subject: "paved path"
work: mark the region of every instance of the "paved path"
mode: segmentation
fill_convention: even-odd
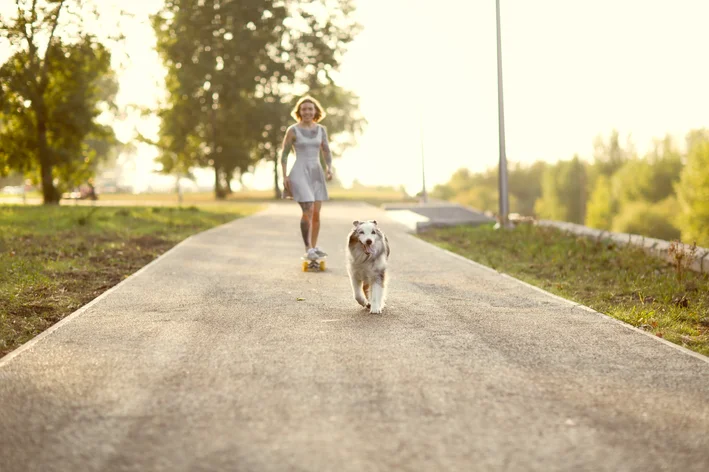
[[[194,236],[36,341],[0,360],[0,471],[469,471],[474,470],[709,471],[709,364],[706,357],[694,356],[602,316],[584,310],[419,241],[377,209],[365,205],[332,204],[324,206],[322,245],[331,252],[328,273],[300,273],[297,205],[276,203],[264,212]],[[345,238],[353,219],[379,218],[392,244],[390,301],[383,315],[370,315],[353,302],[343,262]]]

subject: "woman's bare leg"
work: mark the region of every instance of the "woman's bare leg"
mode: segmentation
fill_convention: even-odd
[[[315,201],[313,206],[312,219],[312,224],[311,239],[312,247],[316,247],[319,233],[320,225],[320,212],[322,204],[322,201]]]
[[[306,252],[313,247],[312,240],[312,230],[313,214],[314,206],[313,202],[298,202],[301,207],[302,211],[302,215],[300,223],[300,227],[303,240],[305,247]]]

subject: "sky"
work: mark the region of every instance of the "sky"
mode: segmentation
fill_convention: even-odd
[[[709,3],[705,0],[501,0],[501,23],[505,130],[508,161],[514,162],[555,161],[575,156],[591,159],[594,138],[617,129],[623,138],[630,137],[641,154],[651,146],[653,139],[671,133],[681,141],[691,128],[709,127],[709,66],[705,60],[709,34],[704,21],[709,17]],[[336,158],[334,164],[338,177],[348,186],[355,179],[363,184],[403,186],[412,194],[421,189],[424,170],[427,188],[446,182],[459,167],[478,172],[497,165],[499,159],[495,6],[495,0],[357,0],[357,17],[364,29],[349,46],[338,77],[339,84],[357,93],[368,124],[357,145]],[[155,39],[147,17],[161,6],[161,0],[105,0],[102,9],[118,5],[132,12],[135,18],[121,21],[128,38],[120,51],[114,52],[115,66],[121,70],[118,104],[152,106],[162,94],[163,69],[154,50]],[[140,146],[134,180],[138,190],[168,182],[153,175],[155,150]],[[156,119],[137,122],[136,113],[128,113],[115,126],[119,138],[130,139],[136,126],[148,135],[158,130]],[[272,165],[268,163],[243,180],[252,189],[272,187]],[[211,184],[212,172],[198,172],[200,183]]]

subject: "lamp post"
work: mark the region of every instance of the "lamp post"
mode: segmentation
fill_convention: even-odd
[[[425,171],[424,148],[424,139],[423,135],[424,131],[423,126],[423,119],[421,116],[420,123],[420,141],[421,149],[422,183],[422,197],[424,205],[428,202],[428,198],[426,189],[425,178]]]
[[[498,105],[499,127],[499,216],[496,228],[505,228],[509,227],[509,223],[508,216],[509,212],[508,191],[508,184],[507,165],[505,143],[504,116],[502,71],[501,48],[500,15],[500,0],[496,0],[496,19],[497,41],[497,65],[498,87]]]

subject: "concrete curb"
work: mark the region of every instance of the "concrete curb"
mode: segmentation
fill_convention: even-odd
[[[586,227],[582,225],[572,223],[549,220],[539,220],[534,224],[547,227],[554,227],[564,231],[586,237],[592,238],[598,241],[605,239],[611,240],[617,244],[622,245],[633,245],[641,248],[647,253],[663,260],[669,263],[673,263],[673,258],[669,250],[672,243],[671,242],[629,233],[615,233]],[[687,268],[695,272],[702,273],[709,273],[709,248],[696,247],[695,256],[691,263]],[[679,248],[684,251],[689,251],[691,246],[684,243],[679,243]]]

